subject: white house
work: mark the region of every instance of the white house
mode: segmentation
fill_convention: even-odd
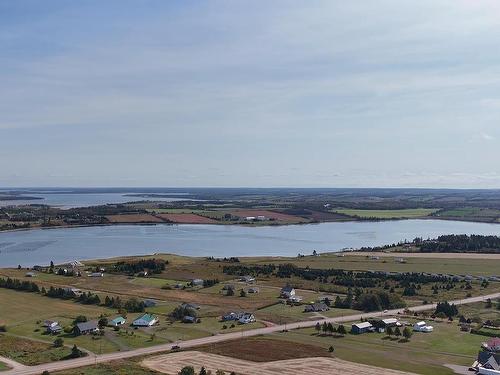
[[[256,321],[256,320],[253,314],[249,313],[245,313],[239,320],[239,323],[242,324],[246,324],[251,323]]]
[[[432,332],[433,330],[433,326],[427,325],[425,321],[422,321],[415,323],[413,327],[413,330],[417,332]]]
[[[203,286],[204,282],[204,280],[202,279],[196,278],[198,279],[194,279],[191,281],[191,285],[194,286]]]
[[[296,293],[294,288],[290,286],[286,286],[282,288],[280,292],[281,297],[283,297],[289,299],[294,296],[295,296]]]

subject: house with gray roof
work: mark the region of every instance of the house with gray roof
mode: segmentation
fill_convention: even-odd
[[[75,331],[74,331],[76,335],[80,335],[93,334],[99,332],[98,322],[96,321],[88,321],[90,322],[85,322],[77,323],[75,327]]]

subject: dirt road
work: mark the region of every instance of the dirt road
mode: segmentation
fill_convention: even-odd
[[[182,348],[188,348],[246,337],[269,334],[282,331],[315,326],[317,322],[345,323],[346,322],[357,321],[363,318],[378,317],[386,315],[395,315],[402,312],[402,309],[390,310],[385,313],[380,312],[363,313],[319,320],[312,320],[282,325],[278,325],[255,329],[247,331],[222,334],[176,343]],[[171,350],[173,344],[163,344],[159,345],[122,352],[118,352],[100,355],[90,356],[71,360],[61,361],[29,367],[25,366],[12,370],[2,372],[2,375],[39,375],[45,370],[51,372],[95,364],[114,360],[158,353]],[[452,301],[448,301],[457,305],[484,301],[489,298],[493,299],[500,298],[500,293],[492,294]],[[428,304],[410,308],[413,311],[418,311],[435,310],[436,304]]]

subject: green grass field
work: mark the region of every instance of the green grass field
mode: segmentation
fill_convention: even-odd
[[[452,375],[452,371],[442,365],[447,364],[471,365],[476,356],[484,337],[461,332],[456,323],[443,323],[431,322],[435,329],[431,334],[415,333],[409,342],[401,342],[393,338],[389,339],[384,333],[371,333],[360,335],[353,335],[349,334],[344,337],[318,336],[313,328],[296,330],[283,334],[273,334],[274,339],[291,340],[300,343],[317,345],[326,348],[334,346],[334,355],[338,358],[354,362],[428,375]]]
[[[354,209],[350,209],[338,208],[331,211],[334,212],[350,216],[356,216],[362,218],[390,219],[399,219],[408,218],[408,219],[425,217],[430,215],[439,209],[427,209],[423,208],[415,209],[407,209],[385,210],[376,210]]]
[[[279,257],[257,258],[239,258],[244,263],[268,264],[272,263],[276,264],[291,263],[301,267],[309,266],[310,268],[325,269],[333,268],[337,269],[356,270],[391,271],[396,272],[419,272],[442,273],[480,275],[498,275],[500,267],[500,260],[478,259],[473,259],[461,258],[459,254],[448,258],[441,259],[420,257],[416,258],[406,258],[406,263],[397,263],[393,257],[381,257],[378,259],[369,259],[369,256],[347,255],[341,258],[334,253],[326,253],[316,257],[292,258]],[[398,257],[396,253],[394,257]]]
[[[5,371],[10,369],[10,367],[8,367],[5,363],[1,362],[0,363],[0,371]]]
[[[5,334],[0,334],[0,355],[11,359],[26,365],[33,365],[61,360],[62,359],[70,354],[70,349],[66,347],[55,348],[53,345],[47,343],[37,342],[23,338],[16,337]]]

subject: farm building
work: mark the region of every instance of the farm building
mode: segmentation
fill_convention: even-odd
[[[158,317],[152,314],[148,314],[146,313],[141,316],[135,320],[134,320],[132,324],[133,326],[137,326],[146,327],[151,326],[158,322]]]
[[[355,334],[360,334],[374,331],[374,328],[371,323],[367,322],[360,322],[362,323],[357,323],[352,325],[351,330],[352,333]]]
[[[126,319],[121,316],[118,316],[109,322],[109,325],[113,327],[116,327],[122,325],[126,323]]]
[[[401,323],[395,318],[385,318],[387,319],[382,319],[381,321],[383,328],[401,326]]]
[[[433,326],[427,325],[425,321],[422,321],[415,323],[413,327],[413,330],[417,332],[432,332],[433,330]]]

